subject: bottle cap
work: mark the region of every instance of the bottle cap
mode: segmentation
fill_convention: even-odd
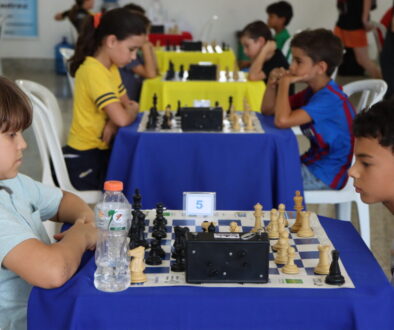
[[[123,182],[119,181],[105,181],[104,186],[104,190],[109,191],[122,191],[123,189]]]

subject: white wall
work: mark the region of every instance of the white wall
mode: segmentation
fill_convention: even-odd
[[[195,37],[199,37],[204,27],[214,14],[220,18],[211,25],[211,36],[218,42],[224,41],[234,45],[234,32],[240,29],[248,23],[256,19],[266,20],[265,7],[276,0],[160,0],[168,20],[175,19],[181,27],[185,27],[192,32]],[[25,58],[52,58],[54,54],[54,45],[60,41],[62,36],[69,33],[68,22],[57,22],[53,20],[54,13],[71,7],[73,0],[37,0],[39,4],[39,37],[32,40],[1,40],[0,57]],[[312,28],[323,27],[331,29],[334,25],[337,17],[336,0],[287,0],[293,5],[294,17],[288,28],[292,31],[308,27]],[[372,12],[372,19],[378,21],[382,15],[392,4],[392,0],[379,0],[377,9]],[[134,0],[133,2],[141,5],[149,11],[153,8],[154,0]],[[131,1],[119,0],[121,6]],[[96,0],[96,9],[100,6],[101,0]]]

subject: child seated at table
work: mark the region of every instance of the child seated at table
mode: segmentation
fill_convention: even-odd
[[[287,40],[291,37],[286,27],[290,22],[292,18],[293,14],[292,6],[288,2],[284,1],[281,1],[270,4],[266,9],[268,15],[268,19],[267,23],[268,27],[275,31],[274,39],[276,42],[277,48],[281,50],[283,49],[283,46]],[[287,59],[289,54],[284,54]]]
[[[271,72],[262,104],[262,113],[275,116],[275,125],[280,128],[287,128],[301,125],[302,132],[309,139],[310,148],[301,158],[304,189],[309,190],[332,189],[340,189],[345,186],[348,179],[347,171],[351,164],[353,149],[352,122],[355,112],[353,107],[341,88],[330,77],[337,65],[341,62],[343,46],[340,40],[331,31],[324,29],[306,30],[294,36],[291,43],[291,47],[293,59],[289,71],[282,68],[275,69]],[[289,86],[296,82],[303,82],[309,85],[306,89],[288,98]]]
[[[141,89],[144,78],[145,79],[155,78],[158,74],[158,70],[157,61],[154,48],[148,37],[150,26],[150,21],[148,24],[146,36],[145,40],[139,52],[137,53],[136,58],[125,66],[119,69],[123,83],[126,89],[128,96],[130,99],[138,102],[140,97]],[[129,2],[124,8],[142,15],[145,15],[145,10],[140,6]]]
[[[382,202],[393,215],[394,213],[394,100],[389,101],[382,101],[363,111],[355,117],[353,125],[353,131],[355,138],[354,152],[355,156],[355,162],[349,171],[349,175],[354,179],[354,185],[356,190],[360,195],[361,200],[367,204]]]
[[[26,329],[27,300],[33,285],[45,288],[52,288],[61,286],[73,275],[79,266],[82,254],[88,249],[94,249],[96,242],[96,230],[94,224],[94,215],[92,211],[79,197],[54,187],[46,186],[18,172],[22,162],[23,151],[27,146],[22,134],[23,130],[30,126],[32,119],[32,113],[31,106],[26,96],[15,84],[4,77],[0,77],[0,162],[0,300],[0,329]],[[54,237],[60,241],[52,245],[42,222],[49,219],[56,222],[64,222],[75,224],[68,230]]]
[[[70,72],[75,78],[73,117],[67,143],[63,150],[71,182],[77,190],[93,190],[102,189],[106,174],[111,141],[118,127],[127,126],[135,120],[139,111],[138,103],[129,99],[127,95],[119,73],[118,67],[124,66],[136,57],[136,53],[145,41],[146,33],[147,19],[143,16],[123,8],[118,8],[106,12],[102,17],[98,14],[87,19],[82,32],[79,37],[75,52],[70,62]]]
[[[244,53],[252,59],[248,75],[248,80],[253,81],[258,81],[263,80],[266,82],[270,73],[274,68],[281,67],[288,68],[289,66],[287,61],[281,51],[277,49],[275,41],[273,40],[271,32],[268,26],[262,21],[256,21],[247,25],[241,32],[241,43],[244,49]]]

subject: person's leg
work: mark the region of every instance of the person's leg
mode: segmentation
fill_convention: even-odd
[[[365,70],[372,78],[377,79],[382,79],[382,75],[380,70],[378,66],[369,58],[368,51],[368,47],[356,47],[354,48],[353,48],[355,56],[357,63],[365,69]]]
[[[384,98],[388,99],[394,95],[394,33],[388,33],[386,37],[382,51],[380,55],[380,63],[382,70],[383,79],[385,80],[388,86],[388,89]]]
[[[301,164],[301,169],[303,181],[304,190],[331,190],[331,188],[323,182],[317,178],[309,171],[308,167],[304,164]]]

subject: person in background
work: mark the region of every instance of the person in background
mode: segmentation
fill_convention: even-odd
[[[373,25],[370,21],[369,15],[371,8],[372,0],[337,0],[337,7],[339,10],[339,17],[334,30],[334,34],[340,38],[346,48],[350,48],[353,49],[356,61],[372,78],[381,79],[382,75],[378,66],[369,58],[368,51],[368,47],[367,32],[373,28]]]
[[[124,66],[136,57],[137,50],[145,43],[147,19],[143,16],[123,8],[118,8],[109,11],[102,15],[100,14],[87,18],[86,23],[78,39],[74,56],[70,60],[70,74],[75,77],[73,116],[67,143],[63,151],[71,182],[77,190],[93,190],[102,189],[109,159],[111,142],[119,127],[127,126],[135,120],[139,111],[138,103],[129,99],[121,79],[118,68]]]
[[[305,30],[295,35],[291,41],[292,59],[289,72],[283,68],[272,69],[262,103],[262,113],[268,115],[274,115],[274,124],[280,128],[289,128],[295,126],[301,126],[301,131],[308,139],[310,143],[310,149],[301,157],[303,182],[305,190],[340,189],[344,187],[348,179],[347,171],[351,164],[353,152],[352,120],[355,115],[355,110],[341,88],[330,77],[341,61],[343,53],[343,47],[341,41],[331,31],[325,29]],[[296,82],[303,82],[309,85],[306,89],[288,97],[290,85]]]
[[[10,330],[22,330],[27,328],[26,316],[28,298],[33,285],[48,289],[62,286],[77,270],[84,252],[95,248],[97,238],[93,211],[76,195],[56,188],[44,185],[18,172],[23,160],[23,152],[27,146],[22,134],[23,130],[29,127],[32,121],[32,112],[31,105],[26,95],[10,80],[0,76],[0,154],[0,217],[0,328]],[[71,228],[60,234],[56,234],[57,243],[52,244],[42,222],[48,219],[57,222],[64,222],[72,224]]]
[[[394,18],[391,13],[391,18],[390,23],[387,28],[385,39],[382,50],[380,54],[380,66],[381,64],[383,78],[388,85],[388,89],[385,95],[386,100],[390,98],[394,95]]]
[[[128,97],[132,100],[139,101],[142,84],[144,79],[155,78],[158,74],[158,70],[157,61],[153,45],[151,43],[148,38],[150,22],[147,25],[147,35],[145,41],[142,46],[135,59],[133,60],[125,66],[119,69],[123,83],[127,91]],[[145,10],[140,6],[129,2],[124,8],[140,14],[145,15]]]
[[[281,1],[270,4],[266,9],[268,16],[267,26],[275,31],[274,39],[276,42],[278,49],[282,50],[283,46],[287,40],[291,37],[286,27],[290,22],[293,16],[293,12],[292,7],[288,2],[284,1]],[[287,54],[284,54],[286,57],[287,59]]]
[[[75,0],[75,2],[74,6],[70,9],[63,12],[57,13],[54,17],[55,20],[60,21],[66,19],[67,17],[79,33],[80,32],[82,28],[82,24],[84,20],[87,16],[91,15],[90,11],[94,6],[94,0]]]
[[[266,82],[270,73],[274,68],[283,67],[287,69],[289,66],[287,61],[281,51],[277,47],[275,41],[273,40],[271,32],[267,25],[262,21],[255,21],[245,26],[241,33],[241,37],[240,39],[244,49],[244,53],[252,60],[248,75],[248,80],[255,81],[263,80]]]

